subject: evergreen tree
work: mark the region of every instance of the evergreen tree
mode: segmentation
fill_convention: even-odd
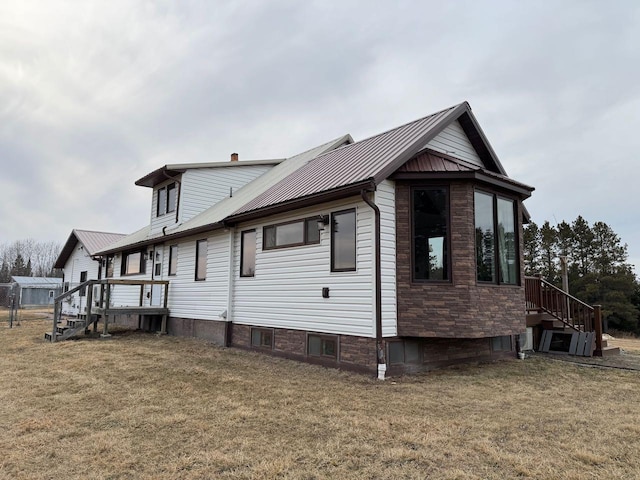
[[[0,283],[9,283],[11,280],[11,276],[9,266],[6,261],[3,261],[1,266],[0,269]]]
[[[581,277],[586,275],[591,271],[593,259],[593,255],[594,235],[587,221],[582,216],[578,216],[571,226],[572,230],[572,258],[576,262],[578,275]]]
[[[25,270],[25,276],[32,276],[32,270],[31,259],[29,258],[26,266],[24,272]]]
[[[523,239],[524,247],[524,261],[525,275],[533,275],[541,272],[541,239],[540,229],[535,222],[531,221],[524,229]]]
[[[542,276],[552,283],[557,283],[559,279],[558,270],[556,262],[557,254],[557,241],[558,237],[557,232],[550,224],[549,221],[545,221],[540,230],[540,234],[541,244],[540,248],[542,256],[541,261],[541,270]]]
[[[10,274],[13,276],[25,276],[26,272],[26,266],[23,259],[22,254],[18,253],[15,259],[11,269]]]

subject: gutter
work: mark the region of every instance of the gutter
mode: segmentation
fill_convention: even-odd
[[[373,182],[370,190],[362,189],[361,194],[363,201],[369,205],[374,212],[375,220],[374,224],[375,236],[375,284],[376,282],[375,303],[376,347],[376,361],[377,365],[378,379],[384,380],[386,371],[385,351],[382,339],[382,313],[381,304],[382,296],[381,281],[382,277],[381,266],[381,228],[380,211],[377,205],[369,198],[368,193],[375,191],[375,185]]]

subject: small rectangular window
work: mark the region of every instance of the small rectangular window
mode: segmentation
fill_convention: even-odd
[[[166,212],[168,213],[176,211],[176,197],[177,191],[175,182],[167,186],[167,201]]]
[[[338,345],[338,339],[334,336],[329,336],[309,334],[307,338],[307,351],[309,356],[325,357],[337,359]]]
[[[207,239],[198,240],[196,244],[196,267],[195,280],[198,281],[206,280],[207,260]]]
[[[114,275],[114,255],[110,255],[106,257],[106,278],[112,278]]]
[[[83,271],[81,272],[80,273],[80,283],[87,281],[87,271]],[[82,287],[79,292],[79,296],[84,297],[82,296],[86,296],[86,287]]]
[[[167,210],[167,191],[166,187],[163,187],[157,190],[157,216],[159,217],[166,214]]]
[[[256,230],[242,231],[241,238],[241,254],[240,277],[251,277],[255,276],[256,248]]]
[[[356,213],[355,209],[332,213],[331,226],[331,272],[356,271]]]
[[[143,252],[139,251],[134,252],[124,253],[122,258],[121,275],[130,275],[141,274],[145,273],[145,265]]]
[[[177,263],[178,249],[178,245],[172,245],[171,247],[170,245],[169,260],[169,270],[168,275],[172,276],[177,274]]]
[[[398,341],[389,342],[388,346],[389,356],[389,364],[416,364],[420,363],[420,351],[419,344],[414,341],[405,341],[402,340]]]
[[[273,330],[269,329],[251,328],[251,343],[253,347],[268,349],[273,349]]]
[[[504,336],[494,337],[491,339],[492,343],[492,351],[512,351],[511,336]]]
[[[320,243],[320,231],[318,225],[318,217],[311,218],[267,226],[263,228],[263,249],[265,250],[303,245],[316,244]]]

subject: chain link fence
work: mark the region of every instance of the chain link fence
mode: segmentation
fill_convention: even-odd
[[[0,325],[4,325],[12,328],[20,325],[22,321],[35,320],[40,320],[52,318],[54,310],[54,298],[61,293],[61,286],[58,284],[44,285],[41,289],[27,288],[22,288],[16,283],[0,284]]]

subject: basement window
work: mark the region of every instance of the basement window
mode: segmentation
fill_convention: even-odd
[[[414,341],[405,341],[401,340],[388,343],[388,356],[390,365],[407,363],[412,364],[416,364],[420,363],[420,352],[418,343]]]
[[[491,340],[491,347],[493,352],[511,351],[512,347],[511,336],[503,336],[493,337]]]
[[[309,334],[307,338],[307,352],[309,356],[313,356],[320,357],[337,359],[338,345],[338,338],[335,336]]]
[[[273,349],[273,329],[251,328],[251,343],[252,347],[260,348],[265,349]]]

